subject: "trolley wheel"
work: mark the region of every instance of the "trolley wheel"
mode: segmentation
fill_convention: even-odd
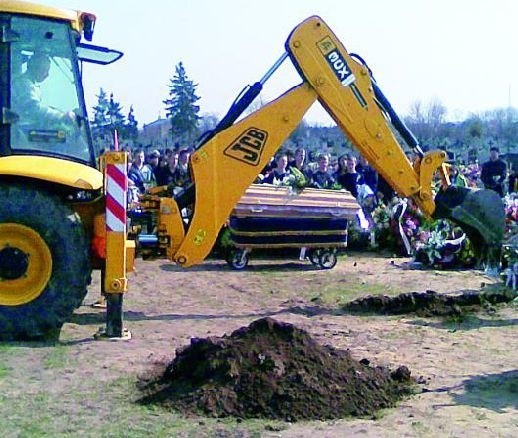
[[[227,259],[227,263],[235,270],[243,270],[248,264],[249,260],[249,256],[246,250],[242,249],[235,249],[231,250]]]
[[[310,249],[308,255],[308,257],[311,263],[315,266],[320,266],[320,256],[321,250],[319,249]]]
[[[337,263],[337,259],[336,252],[334,251],[327,250],[323,250],[320,252],[319,259],[319,266],[323,269],[331,269],[335,267]]]

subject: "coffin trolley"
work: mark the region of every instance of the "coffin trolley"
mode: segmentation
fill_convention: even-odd
[[[297,191],[287,186],[275,186],[266,184],[254,185],[249,188],[231,213],[228,225],[233,248],[228,252],[227,261],[232,268],[239,270],[247,266],[250,254],[254,248],[306,248],[306,257],[316,266],[323,269],[332,269],[337,263],[337,249],[347,247],[347,230],[349,221],[355,220],[360,208],[356,200],[349,192],[306,188],[301,191]]]

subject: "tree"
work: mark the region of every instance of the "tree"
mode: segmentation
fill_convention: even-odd
[[[110,122],[111,131],[113,132],[116,129],[119,134],[122,138],[125,138],[125,118],[122,112],[122,107],[119,102],[114,101],[113,92],[110,95],[110,100],[108,104],[108,108],[107,112]]]
[[[126,119],[127,120],[124,131],[125,137],[135,143],[138,137],[138,122],[135,117],[133,111],[133,105],[131,105],[130,108],[129,112]]]
[[[436,147],[440,145],[441,129],[444,129],[444,123],[447,112],[446,108],[438,99],[434,99],[425,106],[418,100],[412,103],[409,116],[405,120],[407,125],[418,139],[421,144],[433,147]]]
[[[163,101],[166,106],[166,114],[171,122],[171,132],[173,145],[177,141],[191,145],[199,134],[198,124],[200,117],[198,114],[200,110],[199,106],[195,104],[200,98],[196,94],[196,90],[197,84],[194,84],[188,77],[181,61],[175,68],[175,74],[170,81],[169,90],[169,98]]]
[[[100,89],[99,94],[96,96],[98,100],[96,105],[93,108],[94,113],[93,115],[93,119],[91,122],[91,126],[92,136],[94,141],[94,145],[98,147],[104,147],[104,145],[109,128],[108,107],[108,101],[106,92],[101,88]]]
[[[124,124],[125,118],[122,114],[122,108],[120,104],[114,100],[112,92],[110,95],[110,99],[108,100],[106,92],[101,88],[98,96],[96,96],[98,100],[97,105],[93,107],[94,113],[93,119],[91,122],[91,127],[94,144],[98,149],[105,149],[112,144],[114,131],[116,128],[121,138],[124,138],[125,133]]]
[[[208,113],[204,114],[200,117],[198,126],[201,133],[215,129],[218,123],[218,118],[215,114],[211,113]]]

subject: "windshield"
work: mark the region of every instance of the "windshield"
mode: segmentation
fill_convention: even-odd
[[[18,35],[11,44],[11,109],[16,116],[11,126],[11,149],[16,152],[45,154],[50,155],[62,155],[82,161],[91,161],[88,127],[81,83],[72,32],[66,23],[23,17],[12,16],[11,29]]]

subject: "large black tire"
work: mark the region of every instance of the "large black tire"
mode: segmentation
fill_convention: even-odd
[[[5,263],[0,268],[0,297],[0,340],[13,340],[40,339],[56,335],[77,306],[82,302],[86,293],[91,271],[88,243],[83,225],[78,215],[62,202],[58,196],[26,185],[0,183],[0,256],[0,262]],[[52,267],[43,277],[42,287],[34,288],[31,283],[31,290],[36,289],[33,297],[20,300],[19,296],[23,295],[25,286],[18,288],[16,281],[21,282],[29,275],[20,275],[20,264],[30,272],[31,257],[25,257],[25,263],[15,263],[15,269],[6,262],[17,243],[11,244],[10,239],[9,223],[22,230],[22,236],[26,229],[37,234],[32,241],[39,242],[39,246],[48,248],[47,254],[50,254]],[[41,271],[45,271],[45,267],[41,260],[46,261],[45,257],[32,257],[39,260]],[[24,238],[24,243],[17,246],[32,245],[30,238]],[[30,249],[25,252],[30,253]]]

